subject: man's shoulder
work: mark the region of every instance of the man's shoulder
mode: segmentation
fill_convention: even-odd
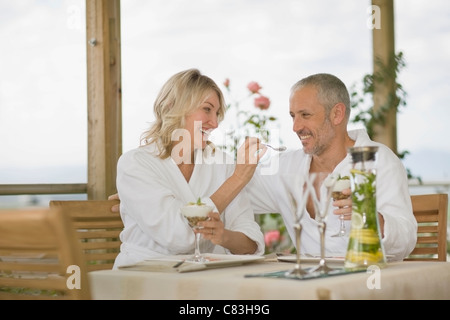
[[[379,156],[383,156],[394,157],[398,158],[391,148],[390,148],[386,145],[382,143],[370,140],[371,141],[362,145],[363,146],[370,146],[378,147],[378,148],[377,152]]]
[[[355,146],[363,146],[361,147],[368,146],[373,146],[378,147],[378,153],[379,155],[388,156],[396,156],[392,149],[383,143],[372,140],[368,135],[366,130],[364,129],[357,129],[349,131],[349,135],[352,139],[356,140],[356,142]]]
[[[264,169],[266,173],[267,172],[279,174],[292,173],[293,169],[297,170],[309,157],[304,153],[303,149],[295,149],[289,150],[289,149],[282,153],[277,153],[271,156],[269,161],[263,161],[259,166],[260,170]]]

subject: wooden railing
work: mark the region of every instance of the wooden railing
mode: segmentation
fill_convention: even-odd
[[[26,195],[61,194],[87,194],[87,183],[80,183],[78,184],[0,184],[0,195]]]
[[[0,184],[0,196],[38,195],[76,194],[88,194],[88,188],[87,183],[74,183],[72,184]],[[411,194],[426,193],[446,193],[450,194],[450,182],[425,182],[421,183],[410,181],[409,187],[410,187]],[[428,190],[430,191],[423,192],[423,190]]]
[[[27,194],[31,195],[44,194],[87,194],[87,183],[78,183],[76,184],[0,184],[0,195],[22,195]],[[412,181],[409,185],[411,190],[415,190],[419,188],[426,188],[433,189],[440,192],[450,192],[450,182],[428,182],[420,183]]]

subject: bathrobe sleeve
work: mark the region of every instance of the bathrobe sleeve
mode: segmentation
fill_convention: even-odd
[[[384,146],[380,146],[378,154],[377,169],[377,210],[383,215],[384,221],[384,233],[383,244],[387,255],[395,255],[394,260],[401,260],[409,255],[415,246],[417,238],[417,222],[413,214],[411,199],[408,186],[407,173],[402,163],[398,158],[391,150]]]

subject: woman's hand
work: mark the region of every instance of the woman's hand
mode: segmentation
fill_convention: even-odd
[[[208,239],[214,244],[218,245],[222,245],[223,243],[224,229],[225,231],[224,224],[220,218],[220,214],[217,212],[210,212],[208,215],[209,219],[205,221],[198,223],[205,228],[201,229],[196,229],[195,232],[202,234],[204,239]]]
[[[237,161],[235,170],[234,174],[241,179],[247,182],[250,181],[256,169],[259,160],[263,157],[267,150],[266,146],[260,143],[260,139],[252,137],[247,137],[244,142],[238,150],[237,155]]]
[[[247,237],[246,235],[241,232],[237,231],[232,231],[228,229],[225,229],[224,223],[221,221],[220,216],[218,212],[211,212],[208,214],[209,220],[203,221],[198,223],[204,227],[203,229],[197,229],[193,232],[201,233],[204,239],[210,240],[213,244],[221,246],[229,250],[234,254],[253,254],[257,250],[257,246],[256,242]]]

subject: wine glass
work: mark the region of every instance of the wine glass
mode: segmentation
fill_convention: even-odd
[[[302,228],[301,221],[303,214],[304,216],[306,201],[303,199],[306,199],[308,195],[307,189],[303,189],[302,191],[296,190],[298,186],[302,186],[303,185],[294,181],[292,185],[288,185],[284,180],[285,187],[287,194],[291,201],[293,208],[294,228],[296,241],[295,245],[296,249],[296,262],[294,268],[285,272],[285,277],[301,278],[309,273],[306,270],[302,269],[300,259],[301,232]],[[302,197],[300,203],[298,201],[295,195],[300,194],[301,191]],[[294,187],[294,191],[290,190]]]
[[[307,188],[313,205],[316,219],[318,223],[318,227],[320,235],[320,260],[319,265],[313,268],[308,272],[312,273],[327,273],[335,269],[327,267],[325,255],[325,240],[326,220],[331,200],[331,195],[333,187],[336,181],[336,177],[327,172],[313,172],[306,175],[305,179]]]
[[[187,220],[189,224],[193,231],[197,229],[203,229],[203,227],[197,224],[208,219],[208,213],[212,211],[213,207],[202,204],[203,205],[193,204],[189,204],[183,207],[182,207],[181,211],[183,215]],[[202,263],[208,261],[200,252],[199,244],[201,235],[200,233],[195,233],[195,249],[194,256],[187,260],[193,262],[198,262]]]
[[[343,177],[339,177],[334,186],[332,192],[332,197],[333,201],[346,199],[350,197],[350,195],[346,195],[342,193],[342,190],[347,189],[351,187],[350,183],[350,179],[347,175]],[[338,232],[335,234],[331,236],[333,237],[341,237],[346,236],[347,233],[346,230],[344,217],[346,216],[342,213],[339,217],[340,221],[340,228]]]

